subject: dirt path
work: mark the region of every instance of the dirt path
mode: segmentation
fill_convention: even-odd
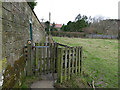
[[[31,86],[30,88],[54,88],[53,84],[54,86],[54,82],[49,80],[42,80],[40,81],[34,82]]]
[[[48,74],[44,75],[41,75],[41,78],[42,80],[34,82],[31,86],[30,88],[54,88],[54,81],[55,82],[57,78],[57,74],[54,74],[54,78],[53,79],[53,74]],[[56,89],[54,89],[54,90],[55,90]]]

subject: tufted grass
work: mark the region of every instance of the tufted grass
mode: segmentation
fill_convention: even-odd
[[[91,80],[87,80],[92,82],[94,79],[95,83],[95,87],[106,88],[118,88],[118,40],[102,39],[87,39],[75,38],[59,37],[53,37],[53,39],[57,42],[68,45],[73,46],[83,46],[83,69],[82,69],[85,73],[89,73],[88,74],[91,78]]]

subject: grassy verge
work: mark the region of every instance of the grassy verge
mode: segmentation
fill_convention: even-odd
[[[72,77],[70,80],[64,81],[61,85],[60,83],[56,83],[53,85],[57,88],[92,88],[92,86],[90,82],[89,83],[88,78],[91,78],[86,74],[85,74],[81,76],[80,75]]]
[[[89,75],[92,79],[93,80],[95,81],[95,87],[112,88],[117,88],[118,86],[118,40],[101,39],[87,39],[75,38],[59,37],[53,37],[53,39],[57,42],[68,45],[73,46],[83,46],[83,70],[84,72],[89,74]],[[91,81],[90,79],[89,81]]]

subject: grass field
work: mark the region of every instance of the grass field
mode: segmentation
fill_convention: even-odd
[[[87,39],[75,38],[59,37],[53,37],[53,39],[57,42],[68,45],[73,46],[83,46],[83,71],[87,73],[88,73],[88,75],[92,78],[90,79],[95,81],[95,87],[112,88],[117,88],[118,86],[118,40],[101,39]]]

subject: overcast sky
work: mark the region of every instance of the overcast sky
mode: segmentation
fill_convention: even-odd
[[[58,24],[64,24],[62,23],[66,24],[69,21],[73,21],[78,14],[90,16],[94,17],[95,16],[100,16],[98,15],[108,17],[112,19],[117,19],[118,17],[118,3],[120,0],[35,0],[38,2],[37,5],[34,10],[36,14],[40,21],[43,17],[45,21],[48,20],[49,20],[49,12],[51,12],[51,20],[52,24],[54,22]]]

